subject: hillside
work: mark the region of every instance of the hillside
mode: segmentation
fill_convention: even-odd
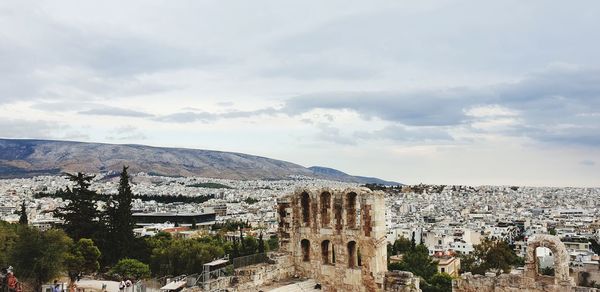
[[[291,175],[301,175],[349,182],[366,183],[372,183],[372,179],[351,176],[339,171],[344,175],[329,173],[318,170],[323,168],[309,169],[297,164],[258,156],[238,153],[180,148],[165,148],[140,145],[124,145],[62,141],[18,139],[0,139],[0,178],[27,177],[38,175],[80,171],[94,173],[109,171],[119,171],[123,165],[129,165],[131,172],[145,172],[151,174],[169,176],[198,176],[231,179],[278,179],[285,178]]]

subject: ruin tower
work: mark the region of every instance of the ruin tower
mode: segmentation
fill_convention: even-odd
[[[384,194],[364,188],[333,189],[323,188],[321,189],[298,189],[293,194],[280,198],[278,204],[280,249],[290,254],[296,274],[314,279],[321,284],[324,291],[383,291],[385,274],[387,270],[387,260]]]

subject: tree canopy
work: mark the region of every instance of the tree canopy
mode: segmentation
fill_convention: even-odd
[[[512,266],[522,263],[522,259],[517,256],[513,249],[504,241],[498,241],[486,239],[480,244],[474,246],[474,252],[468,255],[461,255],[461,267],[463,271],[478,274],[484,274],[489,271],[497,273],[503,272],[508,273],[511,269]]]

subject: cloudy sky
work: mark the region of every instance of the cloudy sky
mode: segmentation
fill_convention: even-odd
[[[48,1],[44,2],[20,0],[0,2],[0,138],[37,138],[197,148],[241,152],[286,160],[306,166],[329,166],[351,173],[412,183],[600,186],[600,2],[594,1],[279,1]]]

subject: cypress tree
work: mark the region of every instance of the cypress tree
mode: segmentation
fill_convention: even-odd
[[[258,254],[259,253],[261,254],[265,252],[265,246],[263,238],[263,233],[261,232],[259,236]]]
[[[132,205],[133,195],[130,184],[130,178],[127,171],[128,167],[124,165],[119,180],[118,194],[110,200],[107,210],[108,224],[108,229],[109,233],[107,237],[111,239],[111,247],[106,259],[111,263],[115,263],[122,258],[130,256],[133,248],[135,238],[133,233],[134,223],[132,216]]]
[[[21,205],[20,216],[19,220],[19,224],[26,225],[28,225],[28,219],[26,211],[25,201],[23,201]]]
[[[97,209],[98,194],[90,189],[91,181],[94,177],[93,175],[87,175],[79,172],[76,174],[65,174],[67,178],[75,184],[71,189],[67,188],[65,195],[65,199],[69,201],[66,206],[59,208],[55,211],[55,216],[64,220],[63,227],[68,235],[75,240],[85,238],[96,239],[102,229],[99,221],[100,213]]]

